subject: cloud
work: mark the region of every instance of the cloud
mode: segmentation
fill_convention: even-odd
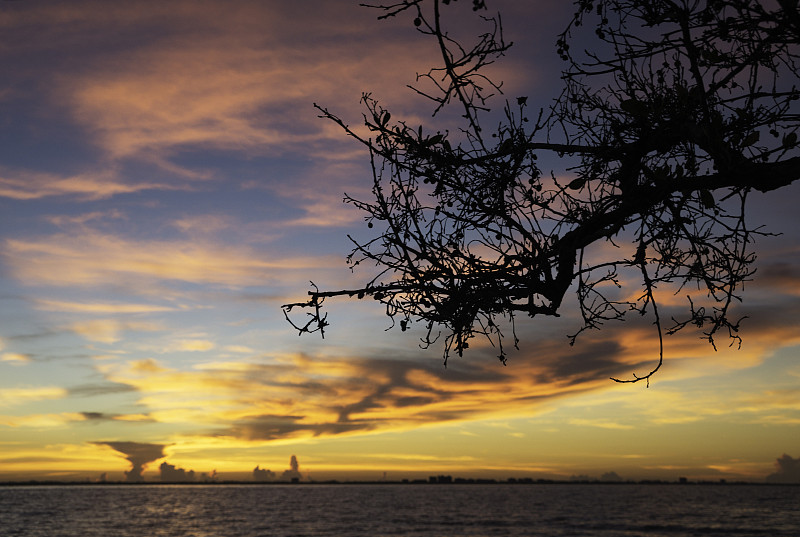
[[[26,364],[32,361],[30,354],[15,353],[11,353],[8,352],[0,354],[0,362],[6,362],[18,365]]]
[[[134,157],[158,161],[184,148],[203,148],[260,153],[301,149],[307,153],[333,134],[317,117],[310,104],[315,99],[341,104],[345,94],[354,105],[369,82],[387,88],[386,93],[396,94],[427,63],[417,59],[425,51],[432,51],[431,44],[420,44],[409,31],[404,42],[383,39],[380,25],[360,23],[374,20],[374,13],[356,7],[317,2],[305,6],[301,15],[294,7],[273,3],[232,2],[225,10],[211,4],[177,2],[169,9],[158,9],[148,18],[141,14],[128,18],[129,8],[110,8],[120,17],[102,19],[76,14],[97,33],[139,30],[150,35],[148,40],[130,40],[110,51],[112,62],[101,48],[82,50],[83,66],[55,76],[56,91],[65,96],[75,119],[91,132],[95,141],[114,159]],[[53,26],[54,18],[43,16],[41,31],[61,39],[70,47],[81,46]],[[305,19],[302,35],[289,30],[284,22],[301,16]],[[358,54],[365,40],[369,41],[373,54]],[[373,76],[380,70],[393,79],[391,83]],[[385,69],[385,57],[392,58],[392,70]]]
[[[0,415],[0,425],[15,428],[34,428],[38,429],[63,427],[86,419],[84,415],[80,413],[67,413],[30,414],[19,416],[14,416]]]
[[[176,281],[233,286],[264,284],[265,274],[324,266],[327,260],[318,258],[268,258],[266,254],[246,247],[209,242],[156,240],[139,241],[88,230],[80,235],[56,234],[45,238],[28,240],[6,239],[4,246],[3,256],[12,269],[15,277],[28,284],[95,287],[103,285],[117,286],[126,281],[129,289],[142,293],[149,287],[146,283]]]
[[[66,176],[30,170],[11,170],[0,167],[0,196],[17,200],[31,200],[57,196],[70,196],[83,201],[91,201],[105,199],[121,194],[127,194],[151,190],[175,189],[177,187],[161,183],[137,183],[124,181],[111,172]]]
[[[784,453],[780,458],[776,459],[775,464],[776,471],[766,477],[766,481],[770,483],[800,483],[800,458],[796,459]]]
[[[281,475],[280,480],[283,481],[293,481],[300,480],[303,478],[297,457],[295,455],[291,455],[290,462],[290,468],[284,471]]]
[[[256,352],[255,350],[249,347],[241,345],[229,345],[224,347],[224,350],[227,352],[242,354],[255,354]]]
[[[486,417],[515,416],[545,408],[553,401],[585,394],[608,395],[610,405],[620,405],[647,423],[682,423],[733,412],[758,417],[747,409],[760,403],[735,398],[736,406],[730,407],[730,397],[721,402],[700,392],[688,397],[666,384],[648,396],[655,401],[652,410],[638,408],[608,377],[624,378],[632,372],[644,373],[655,365],[658,343],[649,320],[632,319],[637,322],[613,324],[603,331],[586,333],[573,348],[566,343],[568,319],[561,319],[529,333],[527,323],[520,322],[517,328],[526,339],[521,350],[512,354],[507,368],[497,362],[493,348],[476,344],[463,359],[452,359],[445,370],[436,352],[412,357],[400,348],[361,349],[360,355],[342,349],[311,356],[306,354],[253,356],[247,361],[214,359],[184,371],[156,361],[107,364],[100,368],[108,380],[135,387],[151,418],[166,423],[197,423],[197,434],[255,442],[409,429],[432,423],[467,421]],[[759,365],[776,347],[775,333],[793,337],[791,318],[752,336],[744,350],[722,348],[715,354],[692,330],[667,338],[666,362],[669,370],[654,381],[678,381],[706,375],[714,376]],[[600,412],[590,415],[572,414],[573,425],[618,430],[630,429],[634,421],[613,419],[614,414]],[[796,405],[788,394],[786,405]]]
[[[175,307],[146,304],[128,303],[102,303],[72,302],[47,299],[34,299],[37,308],[42,310],[75,313],[109,314],[150,313],[154,313],[174,311],[180,309]]]
[[[145,359],[136,361],[130,363],[130,371],[136,374],[144,374],[142,375],[157,374],[170,371],[163,367],[154,359]]]
[[[3,388],[0,392],[0,406],[9,406],[22,404],[37,401],[65,398],[69,392],[64,388],[53,386],[46,387],[14,388]]]
[[[95,422],[115,421],[130,422],[153,422],[154,420],[147,415],[143,414],[110,414],[102,412],[81,412],[81,414],[86,421]]]
[[[268,469],[261,469],[258,465],[253,469],[252,476],[254,481],[259,482],[270,482],[275,480],[276,474]]]
[[[135,388],[124,384],[112,383],[104,383],[86,384],[70,387],[68,391],[70,396],[85,397],[91,397],[122,393],[128,393],[135,390]]]
[[[203,214],[205,215],[186,216],[174,221],[172,225],[184,233],[195,235],[210,235],[225,230],[229,229],[235,225],[234,220],[229,216],[225,215],[221,215]]]
[[[783,261],[769,263],[759,267],[756,277],[757,285],[768,288],[775,292],[796,296],[800,296],[800,268],[795,264]],[[798,257],[795,253],[794,257]]]
[[[183,468],[179,468],[165,461],[159,466],[160,476],[160,481],[166,483],[182,483],[195,482],[196,478],[194,470],[187,471]]]
[[[164,451],[165,445],[122,441],[124,442],[91,442],[96,445],[105,445],[124,455],[127,460],[131,463],[131,469],[125,472],[126,482],[143,482],[144,480],[142,473],[146,468],[147,464],[164,457]]]
[[[163,423],[195,423],[213,437],[239,438],[250,443],[300,437],[337,435],[412,428],[429,423],[475,419],[480,416],[510,414],[528,411],[541,401],[571,393],[610,386],[604,373],[599,371],[593,379],[585,375],[581,385],[568,378],[548,384],[535,383],[546,367],[532,361],[520,361],[508,368],[484,357],[454,361],[446,370],[438,359],[426,361],[387,356],[379,358],[292,355],[258,363],[217,362],[200,365],[193,370],[178,370],[152,360],[100,366],[107,380],[135,387],[140,396],[139,403],[147,407],[149,416]]]
[[[607,482],[622,482],[623,478],[614,471],[609,471],[611,472],[606,472],[601,475],[600,481]]]
[[[162,330],[164,328],[157,323],[141,321],[122,321],[110,319],[98,319],[94,320],[83,321],[72,324],[70,328],[76,333],[81,335],[91,341],[112,344],[121,340],[123,332],[131,331],[142,332],[150,332]]]
[[[622,430],[634,429],[634,426],[622,424],[614,421],[602,420],[596,420],[575,418],[568,421],[571,425],[598,427],[598,428]]]
[[[198,339],[190,339],[184,340],[177,341],[172,349],[174,350],[188,352],[200,352],[212,350],[216,346],[214,342],[208,340]]]

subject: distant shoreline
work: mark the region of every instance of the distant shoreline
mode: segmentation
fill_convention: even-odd
[[[426,480],[372,481],[345,481],[337,480],[286,482],[277,481],[269,482],[243,481],[236,480],[193,482],[165,482],[157,481],[133,482],[115,481],[99,482],[43,480],[10,481],[0,482],[0,487],[55,486],[159,486],[165,485],[196,486],[288,486],[311,485],[411,485],[420,486],[489,485],[515,486],[530,485],[591,485],[614,486],[636,485],[717,486],[800,486],[800,483],[777,483],[742,481],[679,480],[675,481],[651,480],[629,481],[580,481],[537,479],[496,480],[482,479],[459,479],[448,482],[434,482]]]

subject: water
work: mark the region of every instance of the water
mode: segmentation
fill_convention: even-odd
[[[7,537],[168,536],[205,537],[309,536],[361,537],[400,536],[430,537],[457,536],[591,536],[614,537],[753,536],[800,537],[800,487],[737,485],[397,485],[240,485],[58,486],[0,487],[0,533]]]

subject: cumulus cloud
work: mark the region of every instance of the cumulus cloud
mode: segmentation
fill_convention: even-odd
[[[624,481],[622,477],[614,471],[609,471],[611,472],[606,472],[601,475],[600,481],[607,482],[619,482]]]
[[[253,480],[257,482],[269,482],[274,481],[276,477],[275,473],[268,469],[262,469],[258,465],[253,469],[252,476]]]
[[[290,459],[290,467],[281,474],[280,481],[298,481],[304,478],[300,470],[300,466],[297,457],[293,454]]]
[[[787,454],[784,454],[775,461],[775,467],[776,471],[766,477],[766,481],[770,483],[780,483],[784,484],[793,483],[800,483],[800,458],[794,458]]]
[[[125,472],[125,482],[143,482],[144,478],[142,474],[146,467],[149,463],[164,457],[164,451],[165,445],[159,444],[142,443],[126,441],[120,442],[94,442],[95,445],[105,445],[124,455],[131,465],[131,469]]]
[[[182,483],[195,482],[196,478],[194,470],[187,471],[183,468],[179,468],[164,461],[159,468],[161,482],[172,483]]]

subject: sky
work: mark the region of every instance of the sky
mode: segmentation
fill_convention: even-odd
[[[363,281],[347,267],[348,236],[369,237],[363,215],[342,201],[343,194],[367,198],[371,184],[368,155],[335,125],[317,117],[316,102],[356,126],[361,119],[361,93],[369,92],[409,124],[438,125],[430,104],[406,87],[435,62],[436,47],[415,32],[411,15],[383,22],[356,1],[42,1],[0,2],[0,386],[0,481],[27,479],[95,480],[224,479],[416,479],[438,474],[496,479],[618,475],[625,479],[783,479],[800,474],[800,184],[753,198],[748,221],[780,235],[758,239],[758,273],[744,291],[741,350],[722,341],[716,352],[691,330],[666,339],[665,364],[649,384],[618,385],[608,378],[646,372],[658,354],[653,326],[636,318],[585,335],[571,348],[566,337],[581,325],[567,302],[562,318],[518,321],[521,347],[504,366],[481,344],[442,367],[442,348],[420,349],[417,332],[392,331],[379,303],[330,301],[327,337],[299,336],[284,319],[279,305],[302,300],[312,281],[326,289],[351,288]],[[557,0],[518,2],[495,0],[488,7],[501,11],[512,50],[491,71],[506,92],[492,103],[523,95],[541,107],[558,95],[560,61],[555,53],[555,36],[567,23],[571,5]],[[461,32],[477,28],[470,2],[452,3],[450,19]]]

